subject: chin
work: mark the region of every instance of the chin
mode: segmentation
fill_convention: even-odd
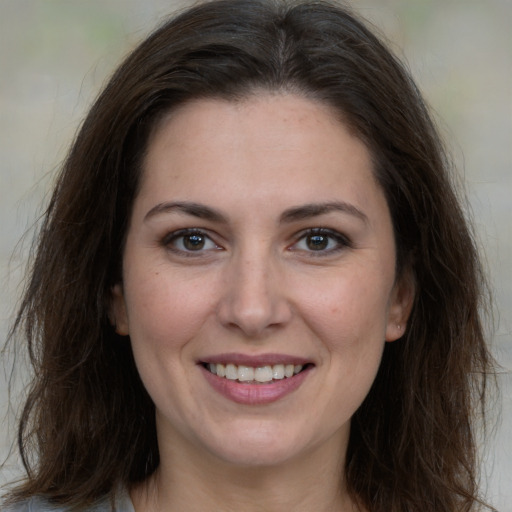
[[[208,443],[210,452],[227,463],[242,467],[258,467],[279,466],[307,454],[310,447],[310,441],[302,438],[298,433],[294,434],[281,425],[263,425],[259,421],[256,427],[242,426],[229,432],[227,436],[223,436],[212,443]]]
[[[301,453],[283,446],[277,447],[257,444],[253,446],[247,446],[238,450],[234,449],[224,450],[216,455],[227,463],[235,466],[251,468],[279,466],[285,464]]]

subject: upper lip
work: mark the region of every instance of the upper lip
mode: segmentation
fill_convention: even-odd
[[[201,364],[207,363],[218,364],[229,364],[242,365],[251,367],[274,366],[272,365],[283,364],[304,365],[313,363],[312,361],[302,357],[286,354],[270,353],[255,355],[251,355],[239,353],[226,353],[222,354],[217,354],[203,358],[198,362]]]

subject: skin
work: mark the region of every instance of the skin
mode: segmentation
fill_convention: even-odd
[[[137,510],[351,511],[354,505],[340,484],[352,415],[363,401],[375,377],[385,342],[397,340],[403,333],[415,291],[410,279],[396,279],[393,229],[385,196],[373,176],[369,150],[323,105],[299,96],[261,93],[236,103],[215,99],[193,101],[172,112],[159,124],[149,143],[140,191],[135,201],[124,252],[123,281],[113,288],[112,312],[118,333],[129,335],[140,375],[156,406],[157,432],[162,461],[155,475],[131,494]],[[238,404],[211,388],[199,363],[217,354],[257,355],[275,353],[304,358],[311,363],[306,377],[298,388],[271,404]],[[218,216],[206,215],[188,207],[190,202],[212,209]],[[190,250],[192,238],[180,230],[199,229],[199,243]],[[310,205],[337,204],[335,208],[303,208]],[[330,230],[314,234],[311,239],[311,229]],[[178,208],[167,203],[188,202]]]

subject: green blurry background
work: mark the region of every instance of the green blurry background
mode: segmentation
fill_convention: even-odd
[[[512,511],[512,379],[509,372],[512,368],[512,205],[512,0],[355,0],[351,3],[362,15],[380,28],[398,54],[407,61],[437,120],[460,171],[465,178],[478,237],[495,289],[497,334],[494,341],[495,353],[504,370],[500,377],[503,405],[502,417],[493,440],[485,453],[488,494],[494,504],[503,512]],[[55,172],[87,108],[114,67],[124,55],[170,12],[191,2],[166,0],[0,0],[0,344],[4,340],[18,297],[23,266],[30,245],[31,229],[51,185]],[[7,383],[10,377],[12,353],[5,357],[0,372],[0,455],[7,455],[13,437],[13,422],[7,399]],[[16,459],[12,458],[0,477],[0,485],[17,472]],[[22,372],[13,381],[13,404],[24,379]],[[28,229],[24,244],[16,244]]]

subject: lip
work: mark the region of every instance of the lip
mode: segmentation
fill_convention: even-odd
[[[203,372],[205,379],[214,390],[226,398],[236,403],[247,405],[260,405],[267,404],[278,401],[298,389],[309,375],[314,367],[313,365],[309,365],[299,373],[290,377],[268,383],[258,383],[256,384],[244,383],[218,376],[212,373],[203,366],[199,365],[200,370]],[[233,359],[222,359],[222,361],[229,361],[234,363]],[[213,358],[207,361],[214,363]],[[245,362],[249,367],[253,364]],[[263,366],[259,362],[256,366]],[[244,362],[240,362],[239,364],[244,364]],[[244,361],[248,361],[245,357]]]
[[[287,354],[269,353],[257,355],[252,355],[237,353],[226,353],[224,354],[218,354],[206,357],[201,359],[198,364],[212,363],[213,364],[222,364],[231,363],[237,365],[242,365],[254,367],[269,366],[280,364],[306,365],[314,362],[304,358]]]

